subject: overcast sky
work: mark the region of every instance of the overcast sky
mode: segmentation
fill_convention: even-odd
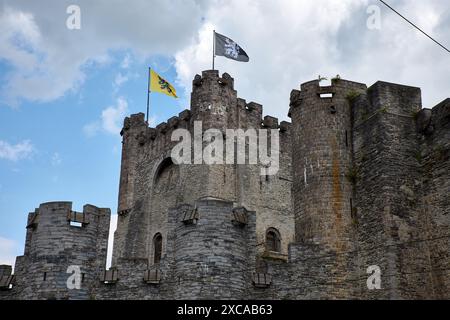
[[[248,63],[237,62],[220,57],[216,57],[216,68],[233,76],[239,97],[263,104],[265,113],[286,119],[290,91],[301,83],[322,76],[330,78],[337,74],[346,79],[372,84],[379,80],[421,87],[424,107],[430,108],[450,95],[450,53],[445,51],[375,0],[357,0],[227,1],[223,0],[197,1],[180,0],[166,1],[132,0],[58,1],[42,0],[36,1],[0,0],[0,263],[13,261],[15,255],[22,254],[25,231],[26,215],[42,202],[53,200],[74,200],[74,209],[80,210],[84,202],[116,210],[120,159],[120,128],[124,115],[145,111],[147,76],[147,68],[151,66],[175,85],[180,98],[176,100],[163,96],[152,95],[152,124],[163,121],[188,107],[192,79],[196,73],[211,68],[212,30],[233,38],[251,57]],[[388,0],[391,5],[445,45],[450,48],[450,6],[447,0],[410,1]],[[66,27],[67,6],[77,4],[81,10],[81,30],[71,30]],[[380,28],[367,28],[367,20],[373,17],[373,4],[380,9]]]

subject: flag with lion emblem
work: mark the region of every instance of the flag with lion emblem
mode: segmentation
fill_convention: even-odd
[[[150,70],[150,81],[149,92],[159,92],[175,98],[178,98],[176,94],[176,90],[175,89],[169,82],[164,79],[158,74],[151,69]]]
[[[214,55],[228,57],[226,58],[232,59],[237,61],[248,62],[249,58],[245,51],[235,42],[231,39],[216,32],[214,32],[214,44],[215,46]]]

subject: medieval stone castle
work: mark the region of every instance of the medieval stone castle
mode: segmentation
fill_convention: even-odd
[[[322,86],[319,80],[307,82],[291,92],[289,112],[292,124],[264,114],[261,105],[238,98],[233,78],[225,72],[221,77],[217,70],[210,70],[194,77],[190,109],[153,128],[149,127],[141,113],[126,117],[122,131],[123,143],[118,206],[118,224],[114,239],[112,268],[105,270],[110,216],[110,210],[86,204],[82,212],[73,211],[70,202],[45,202],[28,215],[24,255],[17,257],[13,276],[10,266],[0,266],[0,299],[450,299],[450,98],[431,109],[422,109],[420,88],[378,81],[368,88],[363,84],[335,78],[329,86]],[[171,133],[178,127],[192,131],[194,121],[202,121],[203,129],[277,129],[279,134],[279,171],[274,175],[261,175],[261,164],[175,164],[171,158]],[[73,288],[68,285],[71,276],[79,276],[79,288]],[[376,275],[379,282],[370,283]]]

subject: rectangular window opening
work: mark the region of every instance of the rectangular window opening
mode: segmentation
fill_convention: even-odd
[[[320,93],[320,98],[324,99],[325,98],[332,98],[333,96],[333,94],[331,93],[322,93],[321,95]]]
[[[81,222],[71,221],[70,222],[70,226],[77,227],[81,228],[83,226]]]

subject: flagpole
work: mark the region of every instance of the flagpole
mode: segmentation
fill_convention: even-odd
[[[213,30],[213,49],[212,64],[212,70],[214,70],[214,66],[215,54],[215,30]]]
[[[147,110],[146,115],[147,121],[147,125],[149,125],[149,102],[150,86],[150,77],[151,69],[149,66],[148,71],[148,79],[147,96]]]

